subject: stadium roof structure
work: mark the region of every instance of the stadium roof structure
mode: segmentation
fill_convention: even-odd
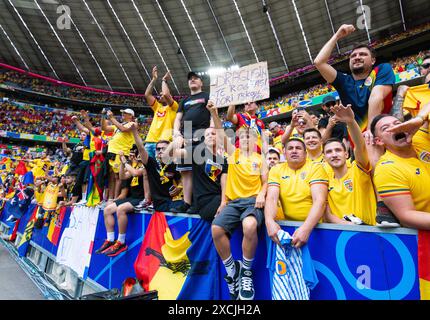
[[[143,93],[150,79],[152,66],[158,65],[160,80],[167,69],[171,70],[173,81],[171,88],[173,95],[188,93],[186,76],[189,71],[204,72],[211,68],[249,65],[261,61],[268,61],[270,77],[276,77],[301,67],[311,64],[320,49],[342,23],[354,24],[359,30],[345,40],[339,42],[337,49],[339,53],[349,51],[354,43],[374,41],[429,21],[430,1],[424,0],[204,0],[2,0],[0,4],[0,58],[2,62],[57,79],[82,85],[116,91]]]

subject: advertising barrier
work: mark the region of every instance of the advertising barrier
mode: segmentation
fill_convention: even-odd
[[[417,265],[417,234],[415,230],[402,228],[390,229],[382,229],[366,226],[344,226],[328,224],[320,224],[313,231],[308,242],[308,246],[319,282],[310,294],[311,300],[411,300],[420,299]],[[223,278],[225,274],[224,266],[218,256],[214,257],[209,224],[195,216],[165,213],[156,213],[166,219],[169,232],[162,228],[160,233],[164,241],[159,248],[162,255],[157,255],[157,249],[153,244],[152,250],[144,250],[159,260],[156,270],[163,268],[176,276],[177,286],[173,297],[166,295],[172,299],[229,299],[228,290]],[[90,259],[88,267],[81,278],[98,284],[106,289],[119,288],[126,278],[136,277],[136,270],[147,267],[136,262],[153,214],[147,213],[130,214],[126,240],[128,247],[127,251],[113,258],[95,254],[95,250],[102,244],[106,236],[102,210],[97,217],[94,236],[87,234],[88,241],[93,241],[89,251],[81,250],[82,254],[81,259]],[[254,282],[257,300],[271,300],[271,292],[267,256],[268,238],[264,227],[259,232],[259,242],[254,262]],[[59,246],[54,245],[48,238],[49,225],[33,230],[31,241],[58,258],[61,254],[60,247],[67,229],[77,223],[71,211],[89,209],[67,208],[60,224],[59,237]],[[241,259],[242,255],[241,250],[242,234],[240,230],[232,235],[232,254],[235,259]],[[20,220],[17,233],[23,234],[34,209],[33,205]],[[280,222],[282,229],[292,234],[301,223],[289,222]],[[7,224],[13,230],[13,223],[6,223],[8,207],[8,202],[0,216],[0,223]],[[196,245],[206,246],[204,252],[190,250]],[[192,279],[193,295],[186,289]],[[173,244],[166,248],[165,242]]]

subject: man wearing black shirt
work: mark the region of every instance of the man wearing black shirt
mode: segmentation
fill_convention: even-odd
[[[107,233],[107,237],[103,244],[96,252],[98,254],[102,253],[110,257],[114,257],[127,250],[128,248],[125,242],[128,220],[127,213],[134,213],[134,208],[145,196],[143,184],[143,180],[144,168],[142,163],[139,158],[130,157],[132,161],[128,162],[121,150],[120,155],[120,160],[119,177],[122,181],[126,181],[126,185],[128,186],[128,193],[126,197],[117,199],[105,207],[104,212],[104,220]],[[118,223],[118,232],[119,232],[117,241],[114,241],[114,229],[115,221],[113,215],[116,212]],[[130,155],[134,152],[130,151]]]
[[[345,124],[340,122],[335,123],[332,121],[330,121],[331,116],[329,112],[330,108],[338,105],[339,101],[336,101],[335,96],[329,95],[323,99],[322,108],[324,112],[323,115],[318,124],[318,128],[322,136],[322,140],[323,142],[331,138],[336,138],[342,141],[347,138],[347,129]]]
[[[164,159],[165,152],[169,144],[169,141],[158,141],[156,145],[156,158],[150,157],[145,149],[141,138],[137,130],[136,125],[132,125],[132,132],[135,139],[135,143],[147,172],[151,195],[155,211],[160,211],[164,212],[169,211],[171,207],[175,208],[183,205],[183,201],[173,201],[172,199],[180,194],[181,189],[177,187],[180,181],[180,175],[178,171],[176,171],[176,165]]]
[[[194,72],[188,72],[188,84],[191,94],[190,96],[181,102],[175,119],[173,137],[174,141],[178,142],[178,139],[184,139],[186,147],[188,145],[188,157],[184,160],[184,164],[179,165],[177,170],[181,172],[184,190],[184,205],[177,208],[173,208],[172,212],[187,212],[190,208],[192,201],[192,162],[191,160],[193,147],[200,143],[204,135],[204,130],[210,126],[211,117],[210,113],[206,108],[209,98],[209,94],[202,91],[203,83],[202,78]]]
[[[201,142],[195,149],[192,166],[193,173],[192,177],[193,189],[193,193],[195,201],[195,205],[198,213],[203,219],[211,222],[215,216],[225,207],[227,200],[225,197],[225,188],[227,176],[227,171],[228,165],[225,157],[217,151],[217,136],[215,128],[210,127],[205,130],[204,142]],[[188,150],[176,148],[173,143],[174,157],[179,158],[187,158]]]

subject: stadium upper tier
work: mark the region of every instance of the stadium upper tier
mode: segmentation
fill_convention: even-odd
[[[6,132],[11,133],[10,137],[20,138],[23,135],[39,135],[47,138],[26,137],[32,139],[46,141],[55,141],[59,138],[66,136],[70,138],[77,138],[79,134],[71,119],[74,114],[78,116],[79,112],[25,104],[17,101],[7,99],[0,103],[0,131],[1,135],[6,136]],[[330,84],[320,84],[279,98],[268,102],[263,102],[259,104],[259,109],[260,118],[265,118],[291,111],[293,108],[293,102],[298,101],[301,106],[311,106],[320,104],[324,96],[329,93],[336,95],[338,94]],[[397,60],[391,62],[394,71],[396,75],[396,82],[400,82],[412,79],[420,76],[419,66],[425,53],[424,51],[414,55],[396,59]],[[3,83],[12,82],[17,85],[29,85],[28,79],[21,79],[19,73],[11,72],[3,72],[1,75]],[[140,127],[141,133],[144,137],[149,129],[152,120],[151,116],[143,119]],[[95,126],[99,126],[101,122],[100,114],[91,114],[91,120]],[[34,84],[34,88],[38,88],[42,91],[50,93],[53,87],[45,88],[39,84]],[[226,109],[220,110],[220,114],[224,119],[226,114]],[[79,99],[85,99],[84,96]]]
[[[72,116],[76,115],[79,116],[79,112],[61,109],[56,109],[52,108],[26,104],[11,100],[5,99],[0,104],[0,136],[4,136],[12,138],[20,138],[44,141],[58,141],[58,138],[68,137],[73,142],[78,142],[72,138],[78,138],[79,133],[72,120]],[[146,136],[150,124],[151,118],[141,118],[139,128],[142,135]],[[91,121],[94,126],[100,126],[101,122],[101,114],[90,114]],[[43,137],[36,137],[33,135],[38,135]]]

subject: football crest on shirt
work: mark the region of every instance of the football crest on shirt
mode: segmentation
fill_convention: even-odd
[[[421,173],[419,168],[417,168],[416,171],[416,175],[420,175],[420,173]]]
[[[350,192],[354,191],[353,190],[353,184],[351,179],[347,179],[349,180],[345,180],[344,183],[345,188]]]
[[[252,162],[252,170],[254,171],[258,171],[258,167],[259,167],[257,162]]]
[[[222,167],[220,164],[216,163],[209,159],[208,159],[205,166],[205,172],[211,180],[215,182],[222,171]]]
[[[368,78],[365,80],[364,85],[367,87],[369,87],[373,85],[374,81],[376,78],[376,74],[375,70],[372,70],[372,71]]]
[[[303,180],[305,180],[307,173],[308,172],[303,172],[300,174],[300,178]]]
[[[421,161],[428,163],[430,163],[430,153],[426,151],[425,151],[421,152],[421,153],[419,157]]]

